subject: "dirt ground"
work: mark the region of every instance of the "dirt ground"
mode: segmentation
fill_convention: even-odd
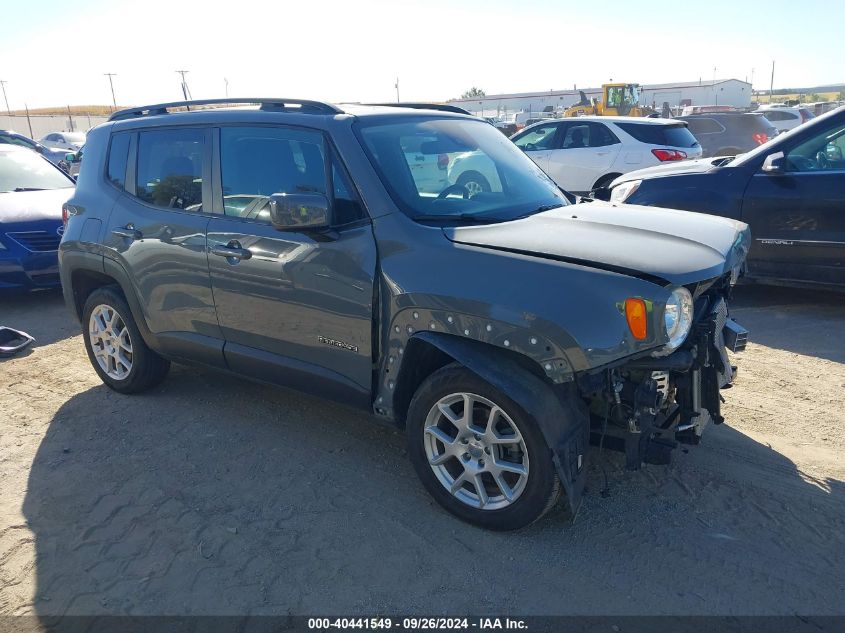
[[[39,341],[27,354],[0,362],[0,615],[115,614],[655,614],[845,614],[845,431],[845,299],[841,296],[748,286],[739,291],[733,315],[753,333],[748,350],[736,356],[740,382],[726,394],[726,424],[711,428],[700,446],[676,454],[672,465],[625,472],[620,454],[593,452],[587,495],[575,520],[562,506],[531,529],[509,534],[488,533],[458,522],[435,505],[418,482],[407,459],[403,435],[359,413],[320,400],[202,370],[175,366],[169,378],[150,394],[132,397],[112,393],[99,382],[84,352],[78,326],[55,293],[0,299],[0,323],[30,331]],[[602,497],[603,468],[609,480],[609,494]]]

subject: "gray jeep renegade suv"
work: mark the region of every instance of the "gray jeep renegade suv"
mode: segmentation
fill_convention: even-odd
[[[583,491],[590,438],[624,447],[630,469],[647,460],[665,462],[677,442],[697,443],[707,422],[720,423],[720,389],[732,384],[732,370],[725,348],[742,349],[746,332],[729,318],[726,301],[747,252],[749,237],[746,225],[727,219],[654,208],[620,207],[600,202],[576,205],[513,144],[485,121],[439,107],[343,106],[289,99],[245,99],[166,104],[121,111],[89,133],[77,190],[64,209],[67,225],[59,252],[65,300],[82,324],[87,355],[105,384],[124,394],[150,389],[166,376],[171,360],[194,362],[314,393],[368,410],[407,429],[410,457],[425,487],[446,509],[465,520],[491,529],[514,529],[531,523],[551,508],[563,490],[574,513]],[[489,191],[470,191],[448,179],[450,161],[468,153],[483,154],[499,176]]]

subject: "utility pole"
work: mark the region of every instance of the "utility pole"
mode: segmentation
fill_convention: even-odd
[[[775,61],[773,60],[772,64],[772,68],[770,86],[770,94],[769,103],[771,104],[773,100],[773,81],[774,75]]]
[[[114,90],[112,77],[117,75],[114,73],[104,73],[104,75],[108,77],[112,96],[113,100],[114,109],[116,110],[116,102]]]
[[[7,110],[7,114],[11,117],[11,112],[9,106],[8,100],[6,95],[5,84],[8,82],[5,80],[0,80],[0,86],[2,86],[3,95]]]
[[[227,99],[229,97],[228,88],[228,83],[229,85],[228,79],[224,77],[225,91],[225,95]]]
[[[184,99],[187,101],[192,98],[187,83],[185,76],[189,71],[187,70],[177,70],[176,73],[181,75],[182,80],[181,85],[182,90]]]
[[[399,79],[397,75],[395,86],[397,99],[397,103],[400,103],[399,88]]]
[[[27,103],[26,105],[25,103],[25,108],[26,116],[30,134],[30,138],[34,138],[33,132],[31,124],[30,116]]]

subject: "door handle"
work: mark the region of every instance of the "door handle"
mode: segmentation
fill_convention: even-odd
[[[141,231],[136,230],[132,224],[128,224],[124,227],[119,227],[112,230],[113,235],[131,240],[140,240],[143,236]]]
[[[212,247],[211,252],[213,255],[240,260],[247,260],[251,258],[252,254],[250,250],[243,248],[236,242],[232,242],[228,245],[216,245]]]

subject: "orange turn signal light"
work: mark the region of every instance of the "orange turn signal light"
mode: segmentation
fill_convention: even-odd
[[[647,311],[644,299],[634,298],[627,298],[625,301],[625,315],[629,328],[635,339],[644,341],[647,337]]]

